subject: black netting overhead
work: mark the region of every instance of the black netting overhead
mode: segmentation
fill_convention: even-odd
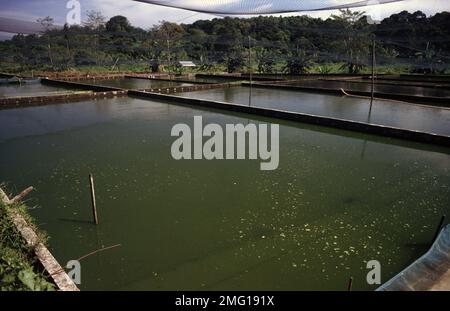
[[[364,1],[358,0],[134,0],[141,2],[170,7],[184,9],[199,12],[216,14],[237,15],[246,15],[273,14],[294,12],[307,11],[326,10],[347,8],[360,7],[402,1],[404,0],[368,0]]]

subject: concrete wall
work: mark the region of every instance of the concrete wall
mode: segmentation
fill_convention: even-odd
[[[90,84],[76,82],[72,82],[66,81],[43,78],[41,81],[42,84],[52,86],[70,88],[75,89],[88,90],[96,92],[104,92],[119,91],[123,91],[123,89],[111,87],[102,86]]]
[[[50,252],[40,241],[37,235],[21,215],[13,209],[9,215],[16,228],[23,238],[34,250],[35,254],[42,266],[48,273],[54,283],[60,291],[79,291],[79,290],[72,280]],[[6,206],[12,203],[8,197],[0,187],[0,201],[1,199]]]
[[[67,103],[81,101],[91,99],[111,98],[118,96],[127,96],[127,90],[123,90],[121,91],[95,92],[84,92],[52,95],[36,96],[13,97],[5,98],[0,98],[0,109],[11,109],[23,107],[41,106],[50,104],[59,103]]]
[[[380,99],[386,99],[410,102],[413,103],[418,103],[428,105],[433,105],[445,107],[450,107],[450,98],[438,97],[432,97],[409,95],[396,94],[375,92],[373,97]],[[296,91],[300,91],[312,93],[328,94],[333,95],[344,95],[341,89],[322,88],[316,87],[296,86],[280,84],[269,83],[254,83],[251,87],[257,88],[276,89]],[[367,97],[371,97],[371,92],[357,91],[347,91],[351,95]],[[250,87],[250,83],[242,83],[242,86]]]
[[[376,290],[379,291],[450,291],[450,225],[447,225],[441,232],[437,239],[428,252],[392,279]]]
[[[329,127],[359,132],[372,134],[401,139],[417,142],[442,146],[450,147],[450,136],[446,136],[404,129],[364,123],[327,117],[270,109],[261,108],[221,102],[187,98],[183,97],[135,91],[129,91],[129,95],[144,98],[148,98],[166,101],[172,103],[177,103],[195,106],[220,109],[229,111],[252,114],[260,116],[280,119]]]

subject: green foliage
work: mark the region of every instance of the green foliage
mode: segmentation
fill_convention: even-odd
[[[9,215],[9,209],[16,209],[26,218],[27,222],[31,223],[31,218],[27,215],[23,206],[17,206],[7,207],[0,203],[0,291],[51,291],[55,290],[55,286],[47,281],[46,277],[36,270],[37,263],[37,259],[32,249],[26,243],[13,224]]]
[[[258,71],[259,73],[270,74],[275,72],[275,69],[277,62],[278,55],[270,50],[270,49],[261,48],[257,48],[256,51],[256,57],[258,65]]]
[[[304,51],[302,50],[298,50],[293,53],[292,53],[291,57],[287,60],[285,68],[285,72],[289,74],[295,75],[308,73],[313,63],[311,56],[307,55],[308,54]]]
[[[112,33],[124,33],[131,32],[133,28],[126,17],[122,16],[115,16],[110,19],[106,24],[106,31]]]
[[[227,70],[228,73],[232,73],[236,72],[241,71],[245,64],[245,57],[240,50],[240,49],[236,48],[227,53],[226,54],[225,58]]]
[[[33,267],[21,254],[14,250],[9,248],[3,248],[0,251],[0,275],[1,279],[0,284],[0,291],[55,291],[55,286],[47,281],[44,276],[35,272]]]
[[[104,70],[122,70],[135,67],[154,72],[175,69],[179,60],[191,60],[206,71],[224,70],[230,72],[240,71],[253,66],[261,73],[272,73],[282,70],[293,72],[315,71],[314,64],[321,66],[322,73],[330,71],[322,65],[330,66],[333,72],[345,72],[352,73],[365,72],[371,63],[371,51],[372,39],[376,40],[377,65],[395,70],[400,67],[423,72],[442,72],[448,69],[450,45],[450,13],[446,12],[427,17],[421,11],[413,13],[402,12],[385,19],[378,25],[370,24],[363,12],[343,10],[339,14],[325,20],[304,16],[277,17],[269,16],[244,19],[227,17],[218,19],[198,21],[192,24],[178,24],[163,22],[148,30],[135,27],[123,16],[115,16],[106,22],[101,13],[90,11],[83,26],[66,26],[62,29],[56,30],[51,27],[51,18],[40,20],[48,30],[42,35],[17,35],[11,40],[0,42],[0,71],[19,72],[35,70],[49,70],[64,71],[74,69],[85,71],[95,67]],[[252,64],[248,64],[250,47],[252,51]]]

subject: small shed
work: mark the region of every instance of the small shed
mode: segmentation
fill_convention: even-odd
[[[191,61],[179,61],[179,64],[183,67],[196,67],[195,63]]]

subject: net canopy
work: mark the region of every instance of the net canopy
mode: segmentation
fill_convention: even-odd
[[[361,7],[380,4],[404,1],[405,0],[368,0],[364,1],[358,0],[134,0],[137,1],[157,5],[176,8],[205,13],[232,15],[248,15],[271,14],[290,13],[295,12],[339,9]]]

